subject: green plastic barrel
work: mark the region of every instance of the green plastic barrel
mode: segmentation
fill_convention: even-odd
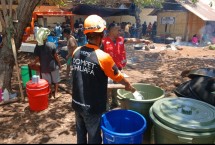
[[[117,92],[117,98],[119,101],[122,109],[128,109],[133,110],[141,114],[146,118],[147,122],[147,129],[144,136],[145,137],[144,142],[145,143],[149,143],[151,139],[151,131],[153,123],[150,119],[149,115],[149,111],[154,102],[160,99],[165,97],[165,93],[164,90],[159,87],[148,84],[140,83],[133,83],[132,86],[145,98],[142,100],[136,100],[131,92],[127,91],[124,89],[118,89]]]
[[[150,117],[154,124],[154,143],[157,144],[215,144],[215,107],[207,103],[197,100],[189,98],[175,97],[169,97],[165,98],[156,101],[150,109]]]
[[[28,65],[23,65],[25,66],[21,66],[21,76],[24,88],[25,86],[26,88],[26,84],[30,79],[29,69]],[[31,70],[32,77],[34,75],[36,75],[36,71],[35,70]]]

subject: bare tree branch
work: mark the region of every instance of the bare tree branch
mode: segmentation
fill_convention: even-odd
[[[2,12],[0,12],[0,19],[2,27],[5,28],[6,26],[6,24],[2,14]]]
[[[1,0],[2,10],[3,8],[3,14],[6,26],[8,26],[8,22],[7,11],[6,4],[6,0]]]
[[[21,46],[22,38],[22,37],[24,33],[25,29],[29,23],[32,19],[32,15],[35,8],[41,1],[42,0],[20,0],[20,2],[16,10],[17,17],[18,23],[15,24],[15,28],[17,33],[15,33],[16,40],[15,38],[16,47],[19,48]]]
[[[9,3],[9,17],[12,18],[12,6],[13,0],[10,0]]]

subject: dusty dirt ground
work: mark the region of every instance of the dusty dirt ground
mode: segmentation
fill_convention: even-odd
[[[49,99],[49,105],[47,109],[39,112],[34,112],[29,109],[29,105],[26,94],[25,101],[8,104],[0,106],[0,144],[7,144],[15,143],[22,144],[28,144],[51,143],[55,144],[60,143],[76,143],[75,121],[74,112],[71,107],[71,100],[72,96],[68,78],[65,78],[65,62],[62,58],[62,62],[64,65],[61,74],[62,79],[59,90],[61,96],[57,98],[53,98]],[[166,45],[162,44],[154,44],[155,49],[145,50],[134,50],[132,45],[126,45],[127,52],[128,64],[123,71],[125,73],[129,76],[128,80],[133,83],[141,82],[142,83],[146,83],[158,86],[165,90],[166,96],[167,97],[175,96],[173,90],[176,86],[174,85],[180,84],[188,78],[182,78],[180,75],[183,70],[210,67],[215,68],[215,50],[209,50],[208,47],[201,48],[195,47],[180,46],[181,50],[164,49]],[[28,63],[31,56],[31,54],[21,52],[19,55],[19,64],[20,66]],[[18,92],[18,83],[13,79],[13,86],[14,92]]]

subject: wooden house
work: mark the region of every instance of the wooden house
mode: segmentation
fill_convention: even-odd
[[[207,0],[199,0],[198,3],[194,4],[192,3],[188,0],[183,1],[179,0],[166,0],[163,5],[163,8],[158,10],[154,10],[150,15],[157,15],[157,35],[160,36],[176,38],[178,36],[182,37],[182,40],[189,41],[191,40],[193,35],[196,34],[200,38],[207,34],[208,35],[212,35],[215,31],[215,10]],[[210,31],[208,32],[207,28],[208,29],[209,27]]]

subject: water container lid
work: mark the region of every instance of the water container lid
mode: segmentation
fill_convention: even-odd
[[[164,124],[172,128],[182,131],[202,132],[215,131],[215,107],[211,105],[204,102],[193,99],[187,98],[182,98],[178,97],[178,98],[173,97],[171,98],[164,98],[157,101],[153,104],[152,109],[153,113],[156,118],[157,119]]]
[[[21,65],[21,69],[28,69],[28,65],[23,65],[22,67]]]
[[[47,87],[49,86],[48,82],[44,79],[41,79],[40,78],[39,83],[33,83],[32,80],[28,81],[26,84],[26,89],[38,89],[42,88]]]

